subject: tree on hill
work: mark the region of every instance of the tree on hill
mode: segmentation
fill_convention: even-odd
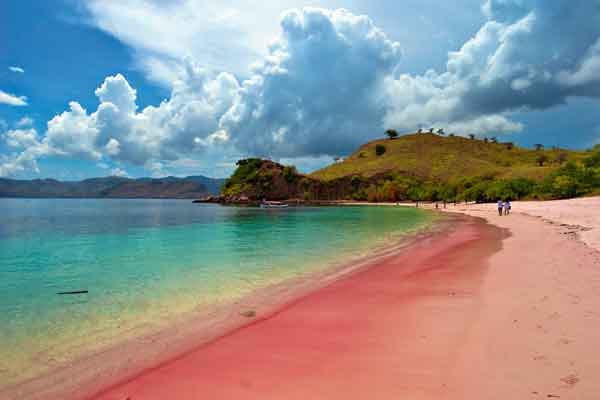
[[[498,143],[497,137],[492,137],[491,140],[492,143]]]
[[[490,142],[488,141],[490,140],[486,137],[482,140],[486,143]]]
[[[398,137],[398,132],[396,130],[392,129],[387,129],[385,133],[389,138],[390,140],[395,138]]]
[[[453,133],[449,133],[448,135],[449,137],[453,137],[456,135]]]
[[[536,151],[539,151],[543,149],[544,147],[544,145],[542,144],[535,144],[534,146]]]
[[[419,128],[417,132],[418,133],[420,134],[423,133],[423,129],[421,128]]]
[[[543,166],[544,163],[548,161],[548,157],[544,154],[540,154],[536,159],[536,163],[537,162],[539,166]]]
[[[468,135],[471,140],[474,140],[475,139],[475,135],[474,134],[470,134]]]
[[[445,135],[444,129],[443,128],[439,128],[437,131],[437,134],[442,135],[442,136]]]
[[[434,128],[430,128],[429,131],[429,133],[434,133]]]

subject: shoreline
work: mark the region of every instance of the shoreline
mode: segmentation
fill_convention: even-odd
[[[58,398],[79,399],[88,398],[91,393],[138,374],[139,372],[176,358],[197,347],[211,342],[228,333],[267,318],[285,305],[359,271],[365,269],[378,260],[402,252],[417,240],[447,229],[450,218],[439,218],[434,216],[432,221],[414,231],[406,233],[392,243],[375,247],[362,257],[342,261],[325,270],[314,272],[257,290],[251,294],[231,303],[220,305],[198,312],[192,312],[180,318],[178,323],[168,328],[139,335],[117,343],[102,351],[82,357],[67,365],[60,366],[39,376],[0,389],[0,398],[45,400]]]
[[[133,379],[108,388],[90,400],[110,400],[130,397],[149,399],[173,398],[180,399],[206,398],[281,399],[327,398],[332,399],[459,399],[463,400],[529,398],[536,400],[552,398],[594,400],[600,392],[600,383],[597,378],[600,362],[593,351],[600,343],[600,252],[577,238],[567,221],[556,219],[553,224],[516,212],[520,204],[513,203],[513,215],[499,218],[493,204],[447,208],[448,212],[469,215],[496,235],[474,237],[456,246],[449,246],[421,259],[414,248],[312,293],[269,318],[225,336],[176,360],[145,371]],[[402,262],[422,267],[394,280]]]
[[[96,400],[137,399],[194,399],[198,398],[289,399],[322,398],[334,399],[463,399],[467,400],[521,398],[594,400],[600,388],[597,376],[600,364],[593,351],[600,343],[600,253],[594,244],[600,229],[589,202],[600,204],[600,198],[591,198],[576,209],[568,202],[513,202],[513,214],[499,218],[493,204],[449,205],[438,210],[449,218],[447,228],[425,233],[399,247],[386,247],[377,259],[366,257],[364,263],[312,286],[288,286],[275,295],[286,299],[260,308],[252,304],[257,313],[251,320],[236,313],[240,324],[202,341],[197,332],[172,330],[188,340],[188,348],[166,348],[162,359],[155,359],[133,372],[113,371],[112,381],[99,379],[62,395],[49,391],[37,397],[26,393],[12,398],[42,399],[55,398]],[[74,378],[67,373],[61,377],[68,381]],[[545,219],[536,214],[541,207]]]
[[[233,369],[241,374],[259,372],[264,380],[278,379],[288,368],[288,361],[294,364],[312,361],[311,352],[317,347],[324,362],[337,352],[338,345],[328,342],[336,339],[326,334],[330,329],[336,332],[362,328],[372,323],[379,324],[380,333],[386,330],[378,320],[346,320],[347,308],[353,316],[357,309],[366,307],[369,312],[375,311],[369,300],[355,291],[367,283],[370,294],[383,300],[382,306],[376,313],[393,311],[395,307],[405,308],[407,298],[419,298],[420,289],[414,287],[415,282],[435,284],[437,288],[424,289],[425,296],[435,299],[437,305],[451,311],[457,308],[448,303],[472,302],[473,307],[477,306],[476,287],[485,268],[485,256],[500,249],[500,239],[506,233],[476,218],[454,217],[453,222],[460,221],[449,230],[438,231],[414,241],[404,249],[376,260],[370,260],[367,266],[327,284],[277,308],[274,312],[250,324],[232,331],[174,359],[145,370],[134,377],[111,386],[88,398],[92,399],[135,398],[196,398],[201,394],[210,398],[306,398],[307,394],[285,392],[275,396],[268,391],[255,393],[239,381],[217,383],[220,373],[230,375]],[[342,307],[341,324],[333,324],[322,317],[330,312],[338,313]],[[265,360],[260,357],[275,356],[273,368],[265,372]],[[448,288],[448,280],[437,277],[439,273],[455,278]],[[305,371],[299,375],[286,375],[285,379],[302,379]],[[300,341],[308,348],[301,350],[292,348]],[[223,344],[235,339],[235,350]],[[398,295],[396,285],[403,286],[406,293]],[[351,339],[343,339],[342,347],[351,346]],[[273,346],[279,348],[283,353],[271,355]],[[469,267],[461,268],[459,263],[469,259]],[[307,311],[305,303],[318,302],[317,308],[311,305]],[[295,356],[285,361],[286,353],[291,351]],[[324,310],[332,304],[338,310]],[[477,278],[473,280],[463,279],[463,275]],[[322,329],[315,326],[321,323],[328,325]],[[241,355],[239,361],[231,352]],[[385,304],[391,297],[394,304]],[[226,352],[214,357],[209,354]],[[341,352],[348,356],[347,348]],[[389,273],[396,278],[391,281]],[[328,343],[319,343],[321,338]]]

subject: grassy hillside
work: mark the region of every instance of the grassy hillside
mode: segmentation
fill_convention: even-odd
[[[364,145],[344,161],[333,164],[309,175],[298,174],[294,168],[258,159],[240,160],[237,170],[227,182],[222,193],[226,199],[279,199],[294,198],[308,200],[334,200],[389,201],[411,200],[416,201],[494,201],[498,199],[513,199],[536,198],[541,199],[566,198],[600,193],[600,146],[589,152],[554,149],[530,149],[520,148],[508,143],[495,143],[460,137],[445,137],[432,134],[413,134],[398,138],[375,141]]]
[[[465,177],[486,176],[507,179],[522,177],[539,181],[568,161],[580,161],[590,154],[586,152],[547,149],[539,150],[521,148],[503,143],[487,143],[481,140],[461,137],[447,137],[427,133],[423,134],[412,134],[393,139],[386,139],[374,141],[361,146],[356,152],[342,162],[336,163],[310,174],[312,178],[328,181],[347,176],[355,176],[370,177],[391,172],[413,176],[440,182],[453,182]],[[375,148],[379,145],[385,146],[385,153],[377,156]],[[540,166],[537,160],[542,155],[548,159]]]

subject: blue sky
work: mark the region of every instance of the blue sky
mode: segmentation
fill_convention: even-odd
[[[49,177],[72,179],[108,175],[149,176],[204,174],[219,177],[228,176],[239,157],[263,156],[298,165],[304,172],[323,166],[337,155],[346,155],[360,144],[377,137],[388,127],[408,132],[419,127],[440,126],[461,135],[497,136],[529,147],[535,143],[585,149],[600,141],[600,0],[582,2],[529,0],[391,1],[279,1],[260,4],[242,0],[226,0],[213,4],[196,0],[57,1],[9,1],[0,3],[0,176],[23,178]]]

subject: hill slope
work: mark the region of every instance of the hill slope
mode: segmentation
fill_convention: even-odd
[[[362,146],[346,160],[334,164],[308,175],[299,174],[295,168],[259,159],[239,160],[237,169],[224,185],[221,198],[223,202],[254,201],[262,199],[296,199],[312,201],[333,200],[387,201],[411,200],[452,201],[494,201],[498,199],[546,198],[565,198],[600,193],[600,146],[591,152],[573,151],[559,149],[537,150],[520,148],[508,143],[494,143],[459,137],[443,137],[432,134],[412,134],[395,139],[375,141]]]
[[[159,179],[149,178],[132,179],[116,177],[93,178],[80,181],[60,181],[52,179],[18,180],[8,179],[0,179],[0,197],[81,198],[197,198],[218,193],[224,180],[197,176],[184,178],[168,177]]]
[[[441,182],[451,182],[465,177],[480,176],[492,176],[500,178],[524,177],[539,181],[566,161],[579,161],[590,153],[564,150],[535,150],[511,146],[505,143],[487,143],[481,140],[458,137],[444,137],[426,132],[425,134],[411,134],[391,140],[387,139],[374,141],[361,146],[358,150],[342,162],[336,163],[310,174],[312,178],[328,181],[351,175],[367,177],[393,172]],[[385,146],[385,154],[376,155],[376,148],[379,144]],[[541,154],[549,159],[540,167],[537,160]]]

